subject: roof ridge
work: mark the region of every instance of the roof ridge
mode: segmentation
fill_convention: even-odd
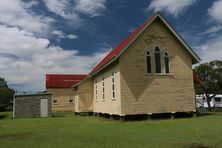
[[[64,75],[59,74],[47,75],[46,73],[46,77],[45,84],[46,88],[72,88],[70,87],[87,77],[87,75],[66,75],[62,74]]]
[[[134,41],[135,37],[150,23],[158,17],[159,17],[172,32],[180,41],[191,54],[197,62],[199,61],[199,57],[196,54],[189,46],[185,41],[176,31],[173,27],[173,26],[169,24],[167,20],[162,16],[161,12],[158,11],[149,17],[136,29],[130,34],[114,48],[101,60],[97,63],[95,67],[94,66],[90,72],[89,71],[88,77],[87,77],[78,83],[73,86],[79,85],[79,84],[86,79],[87,79],[95,74],[109,64],[114,61],[116,57],[117,59],[123,50],[127,48],[131,41]]]
[[[114,48],[99,62],[97,64],[89,73],[88,75],[91,75],[98,70],[104,65],[117,55],[134,37],[143,29],[146,25],[147,24],[155,17],[161,13],[159,12],[158,12],[153,15],[147,18],[142,24],[137,27],[137,29],[136,29],[123,40]]]
[[[65,76],[81,76],[79,75],[84,76],[89,75],[87,74],[46,74],[46,76],[54,76],[58,75]]]

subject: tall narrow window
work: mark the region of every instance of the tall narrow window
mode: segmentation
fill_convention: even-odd
[[[115,91],[115,73],[112,69],[112,78],[111,76],[112,80],[112,97],[114,100],[116,96]]]
[[[95,81],[95,98],[97,102],[98,100],[98,92],[97,85],[97,81]]]
[[[102,97],[104,101],[105,99],[105,92],[104,79],[104,75],[102,78]]]
[[[155,61],[156,73],[161,73],[161,64],[160,51],[158,47],[156,47],[155,50]]]
[[[147,51],[146,55],[147,69],[147,73],[151,73],[151,58],[150,51]]]
[[[169,56],[167,52],[165,52],[164,56],[165,68],[165,72],[168,73],[169,73]]]

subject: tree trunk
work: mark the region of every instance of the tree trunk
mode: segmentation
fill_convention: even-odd
[[[208,110],[211,111],[214,106],[211,106],[210,103],[213,97],[215,97],[216,94],[214,94],[211,96],[210,96],[206,94],[206,97],[208,106]]]
[[[210,106],[211,98],[210,99],[208,95],[206,95],[206,98],[208,106],[208,110],[211,111],[212,109],[211,104]]]
[[[212,99],[213,96],[214,98],[215,94],[212,96],[211,97],[207,90],[205,86],[203,85],[202,84],[205,94],[208,107],[208,110],[211,111],[212,109],[211,105],[210,104],[210,103]]]

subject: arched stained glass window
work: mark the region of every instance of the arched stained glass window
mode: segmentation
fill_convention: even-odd
[[[151,73],[151,56],[150,51],[147,51],[146,56],[147,72],[147,73]]]
[[[161,62],[160,51],[158,47],[156,47],[155,50],[155,61],[156,73],[161,73]]]
[[[165,72],[168,73],[169,73],[169,56],[167,52],[165,52],[164,56],[165,68]]]

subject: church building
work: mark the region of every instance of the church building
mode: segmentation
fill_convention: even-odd
[[[101,60],[84,79],[72,86],[74,91],[75,105],[75,113],[89,112],[97,114],[104,114],[121,116],[134,115],[138,115],[162,113],[173,113],[196,112],[194,87],[192,65],[197,63],[201,60],[192,49],[161,14],[158,12],[147,20],[132,33]]]

